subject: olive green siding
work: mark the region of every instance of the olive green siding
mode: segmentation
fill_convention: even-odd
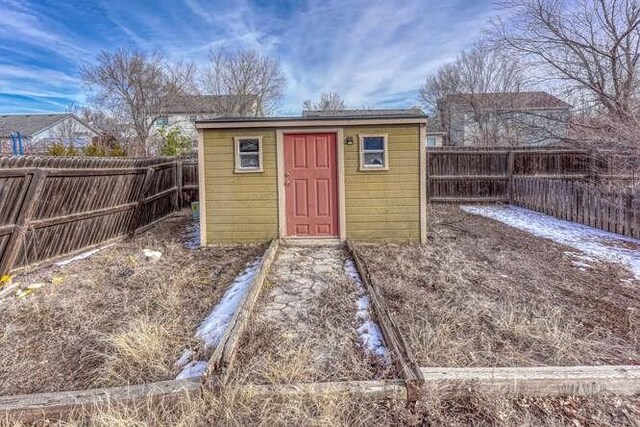
[[[344,138],[353,137],[354,145],[344,145],[346,225],[347,237],[352,240],[371,241],[419,242],[420,238],[419,125],[406,125],[364,126],[344,127]],[[388,170],[372,171],[360,171],[359,142],[358,134],[388,134]]]
[[[236,130],[205,130],[203,138],[205,167],[206,231],[208,244],[257,241],[263,241],[278,237],[277,185],[276,180],[276,132],[272,129],[252,129]],[[235,173],[234,136],[259,136],[262,135],[263,155],[263,172],[249,173]]]
[[[338,149],[344,148],[344,186],[346,230],[347,238],[359,241],[382,241],[419,243],[420,239],[420,154],[419,150],[420,128],[418,124],[397,124],[372,126],[343,126],[343,138],[353,137],[353,145],[344,145],[345,140],[338,141]],[[206,240],[208,244],[257,241],[263,241],[278,237],[278,209],[276,137],[276,129],[204,129],[203,134],[203,155],[204,159]],[[360,171],[359,138],[360,134],[388,134],[389,170]],[[235,173],[234,136],[262,136],[263,152],[263,173]]]

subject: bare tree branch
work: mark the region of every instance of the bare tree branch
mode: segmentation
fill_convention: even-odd
[[[127,121],[133,129],[135,136],[135,149],[137,155],[150,155],[150,132],[155,120],[164,114],[168,107],[180,97],[194,91],[194,82],[195,68],[193,64],[181,62],[169,64],[159,52],[149,53],[124,48],[111,52],[102,52],[99,56],[96,65],[82,68],[81,72],[83,79],[88,86],[96,90],[93,100],[99,105],[121,116],[128,117]]]
[[[262,116],[272,114],[275,110],[286,86],[286,79],[277,60],[261,54],[255,50],[241,48],[234,52],[229,52],[223,49],[210,52],[210,60],[202,80],[202,84],[208,93],[216,95],[230,95],[219,99],[218,112],[228,116]]]
[[[310,100],[305,101],[303,104],[303,109],[308,110],[335,111],[344,110],[345,106],[344,102],[342,98],[338,93],[334,92],[325,92],[321,94],[319,101],[313,102]]]

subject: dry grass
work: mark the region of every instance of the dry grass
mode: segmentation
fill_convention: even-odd
[[[376,401],[348,395],[337,395],[331,398],[319,399],[312,396],[302,396],[298,398],[258,398],[237,388],[228,387],[222,395],[206,394],[184,399],[178,402],[154,404],[148,402],[135,407],[114,406],[101,410],[74,414],[59,423],[65,426],[112,426],[117,427],[140,426],[189,426],[208,425],[235,426],[242,425],[279,426],[297,425],[316,426],[428,425],[443,426],[465,426],[469,425],[488,426],[533,425],[550,426],[637,426],[640,418],[640,396],[628,398],[607,395],[588,398],[572,397],[539,398],[521,397],[502,397],[463,392],[457,398],[443,399],[433,396],[418,404],[415,412],[409,412],[401,401]],[[0,426],[17,425],[8,420],[0,420]]]
[[[189,216],[184,215],[168,219],[152,230],[139,236],[133,242],[121,242],[86,259],[74,262],[64,267],[52,267],[22,274],[13,280],[25,283],[47,282],[29,298],[2,302],[0,320],[4,327],[0,339],[0,395],[66,390],[140,383],[170,379],[178,373],[174,365],[184,348],[200,348],[194,337],[195,328],[220,298],[226,287],[247,262],[263,250],[261,246],[240,246],[218,247],[190,251],[183,247],[181,236]],[[158,250],[164,254],[158,263],[147,262],[141,254],[143,247]]]
[[[268,297],[263,294],[246,334],[243,338],[237,361],[237,377],[242,378],[249,378],[251,383],[269,384],[286,384],[308,382],[359,380],[393,377],[394,373],[392,367],[385,367],[377,358],[366,355],[358,340],[355,316],[357,295],[354,285],[346,280],[331,281],[325,290],[313,301],[305,315],[304,330],[300,330],[299,325],[288,322],[276,322],[263,312]]]
[[[424,247],[389,245],[359,245],[358,248],[398,319],[400,327],[423,366],[511,366],[605,364],[640,364],[640,289],[628,271],[615,264],[601,263],[591,270],[581,271],[572,264],[572,259],[564,253],[568,248],[490,220],[460,212],[457,207],[437,205],[433,207],[429,243]]]

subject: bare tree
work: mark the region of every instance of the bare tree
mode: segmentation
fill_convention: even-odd
[[[234,52],[229,52],[223,49],[210,52],[210,60],[202,79],[203,86],[208,93],[215,95],[222,95],[219,99],[218,111],[227,116],[265,116],[273,113],[283,94],[286,84],[286,78],[281,68],[278,60],[261,54],[255,50],[241,48]]]
[[[445,64],[433,74],[428,76],[420,92],[420,100],[427,111],[439,117],[449,139],[453,139],[462,132],[466,122],[471,120],[474,128],[474,144],[483,145],[491,145],[502,139],[508,138],[510,142],[517,141],[517,129],[512,120],[504,120],[506,114],[496,115],[496,111],[510,112],[518,108],[518,105],[507,105],[502,98],[495,105],[491,103],[492,98],[484,95],[494,93],[512,93],[520,91],[528,86],[528,80],[522,64],[481,41],[459,54],[453,62]],[[449,102],[453,95],[456,99],[456,103]],[[518,98],[511,98],[514,103]],[[471,111],[471,117],[467,116]]]
[[[303,103],[303,109],[308,110],[333,111],[337,111],[344,110],[345,106],[344,102],[342,98],[338,93],[334,92],[325,92],[321,94],[319,101],[315,102],[308,100]]]
[[[84,81],[91,88],[96,90],[94,100],[97,104],[118,115],[127,117],[135,135],[136,155],[150,155],[150,134],[154,121],[164,114],[173,101],[194,90],[194,77],[195,67],[189,63],[179,62],[171,64],[158,52],[148,53],[125,48],[110,52],[102,52],[99,56],[96,65],[82,68],[81,73]]]
[[[532,70],[536,70],[541,78],[554,81],[572,95],[572,101],[582,106],[582,111],[576,117],[583,123],[574,123],[575,128],[582,128],[577,137],[582,138],[591,131],[595,131],[599,138],[614,135],[618,138],[632,137],[636,146],[638,141],[637,123],[639,110],[640,8],[637,0],[576,0],[571,2],[560,0],[509,0],[503,3],[505,17],[494,23],[490,32],[491,38],[504,52],[521,57]]]

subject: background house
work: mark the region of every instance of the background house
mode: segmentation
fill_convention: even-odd
[[[444,141],[446,133],[442,127],[441,121],[439,117],[430,117],[427,122],[426,135],[426,143],[427,147],[440,147],[444,145]]]
[[[252,96],[220,95],[187,95],[180,98],[165,107],[163,113],[154,122],[155,137],[159,137],[158,130],[162,128],[178,127],[182,134],[191,138],[194,148],[197,148],[197,133],[195,125],[196,120],[206,120],[221,117],[259,116],[256,97]]]
[[[552,145],[561,142],[567,135],[571,105],[546,92],[505,92],[497,93],[456,94],[445,97],[440,108],[442,131],[446,132],[445,145],[466,146],[517,145]]]
[[[11,134],[15,132],[21,132],[26,154],[41,154],[46,153],[49,146],[55,143],[60,143],[77,148],[84,148],[91,142],[92,138],[98,136],[100,132],[80,119],[72,113],[57,113],[53,114],[14,114],[0,115],[0,154],[8,155],[13,153],[11,139]]]

